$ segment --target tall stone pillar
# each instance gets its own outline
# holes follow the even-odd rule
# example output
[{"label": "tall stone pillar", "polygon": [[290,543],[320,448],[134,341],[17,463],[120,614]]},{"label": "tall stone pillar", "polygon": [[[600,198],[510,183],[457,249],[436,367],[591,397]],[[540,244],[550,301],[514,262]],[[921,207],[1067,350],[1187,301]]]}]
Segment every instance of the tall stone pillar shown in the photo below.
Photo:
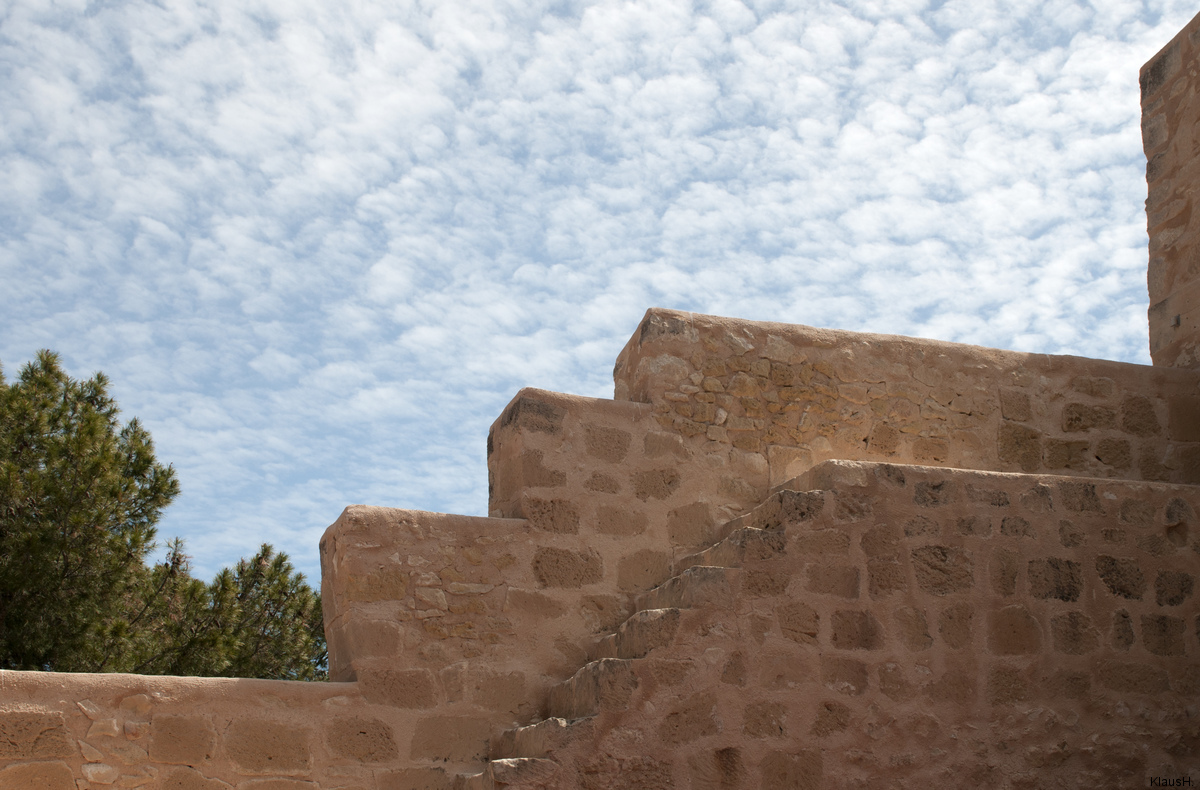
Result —
[{"label": "tall stone pillar", "polygon": [[1200,15],[1198,15],[1140,70],[1143,145],[1147,160],[1148,197],[1146,203],[1149,240],[1149,265],[1148,270],[1150,350],[1154,366],[1200,369],[1200,95]]}]

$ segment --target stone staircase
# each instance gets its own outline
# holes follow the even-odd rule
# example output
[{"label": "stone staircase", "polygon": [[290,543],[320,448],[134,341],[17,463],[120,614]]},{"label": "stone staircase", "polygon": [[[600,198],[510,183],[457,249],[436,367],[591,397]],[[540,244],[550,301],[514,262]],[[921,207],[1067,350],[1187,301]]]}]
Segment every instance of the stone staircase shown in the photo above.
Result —
[{"label": "stone staircase", "polygon": [[[904,787],[963,772],[986,784],[989,769],[1019,777],[1031,767],[1029,746],[1023,763],[1007,752],[1016,742],[1046,743],[1047,731],[1078,742],[1071,775],[1123,787],[1139,768],[1120,756],[1144,738],[1072,728],[1070,709],[1125,706],[1128,693],[1157,695],[1169,689],[1192,695],[1187,668],[1149,667],[1120,643],[1116,622],[1130,615],[1112,600],[1112,635],[1094,600],[1121,588],[1092,582],[1103,533],[1085,522],[1126,524],[1130,501],[1145,503],[1137,512],[1170,511],[1169,497],[1197,498],[1190,487],[871,464],[846,464],[828,490],[804,488],[813,481],[795,480],[719,530],[720,541],[674,562],[672,578],[633,599],[633,614],[596,642],[576,674],[549,690],[540,720],[493,737],[485,771],[456,778],[462,790],[501,788],[802,788],[822,786],[823,756],[849,750],[836,762],[878,779],[882,770]],[[1024,701],[1045,696],[1057,710],[1036,734],[1011,715]],[[1152,633],[1163,615],[1141,616],[1146,650],[1158,656],[1177,654]],[[1141,523],[1147,535],[1130,540],[1153,555],[1160,524]],[[1195,566],[1194,557],[1179,555],[1181,566]],[[1087,614],[1068,605],[1089,600]]]}]

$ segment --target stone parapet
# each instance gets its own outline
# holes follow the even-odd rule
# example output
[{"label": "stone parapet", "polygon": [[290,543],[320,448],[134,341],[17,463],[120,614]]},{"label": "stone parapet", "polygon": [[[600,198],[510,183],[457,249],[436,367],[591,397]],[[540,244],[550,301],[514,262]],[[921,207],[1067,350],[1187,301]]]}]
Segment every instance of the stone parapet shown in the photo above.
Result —
[{"label": "stone parapet", "polygon": [[1073,357],[1020,353],[931,340],[818,329],[796,325],[746,321],[652,308],[619,356],[614,371],[616,398],[649,404],[660,429],[681,436],[694,453],[724,447],[759,456],[755,464],[766,463],[772,486],[826,459],[841,459],[924,464],[959,468],[1200,483],[1200,372]]}]

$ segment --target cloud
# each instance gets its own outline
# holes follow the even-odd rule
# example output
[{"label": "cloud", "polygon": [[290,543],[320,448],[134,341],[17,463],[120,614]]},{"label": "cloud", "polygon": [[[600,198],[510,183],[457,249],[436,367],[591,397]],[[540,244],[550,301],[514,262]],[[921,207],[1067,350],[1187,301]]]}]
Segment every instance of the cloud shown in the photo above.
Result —
[{"label": "cloud", "polygon": [[162,458],[176,464],[184,491],[160,526],[164,536],[183,534],[205,575],[270,540],[315,575],[318,533],[350,502],[483,514],[486,510],[485,431],[511,396],[525,384],[595,396],[611,394],[611,362],[649,305],[1051,352],[1148,362],[1137,70],[1195,11],[1180,2],[1019,3],[957,2],[626,2],[282,3],[275,0],[104,4],[17,0],[0,15],[0,283],[0,358],[11,372],[42,346],[61,351],[75,375],[105,370],[125,411],[146,421]]}]

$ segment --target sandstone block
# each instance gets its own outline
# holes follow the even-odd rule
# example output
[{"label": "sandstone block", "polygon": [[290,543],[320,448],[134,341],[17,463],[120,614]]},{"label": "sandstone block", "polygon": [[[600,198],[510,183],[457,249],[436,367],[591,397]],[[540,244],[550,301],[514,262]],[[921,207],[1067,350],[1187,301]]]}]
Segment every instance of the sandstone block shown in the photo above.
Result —
[{"label": "sandstone block", "polygon": [[453,786],[453,779],[441,768],[410,768],[380,775],[378,779],[378,790],[450,790]]},{"label": "sandstone block", "polygon": [[619,758],[607,755],[602,755],[579,765],[578,773],[579,787],[583,790],[655,790],[667,790],[674,787],[672,776],[672,764],[647,757],[637,757]]},{"label": "sandstone block", "polygon": [[755,597],[775,596],[783,594],[787,587],[790,577],[784,570],[778,569],[774,570],[755,570],[743,571],[741,581],[741,590],[744,595]]},{"label": "sandstone block", "polygon": [[903,525],[903,529],[906,537],[939,537],[941,533],[941,528],[937,523],[931,519],[924,516],[917,516],[907,520]]},{"label": "sandstone block", "polygon": [[157,714],[152,717],[151,723],[152,737],[149,750],[151,759],[159,763],[196,765],[209,761],[215,752],[216,742],[216,731],[209,717],[196,715],[177,715]]},{"label": "sandstone block", "polygon": [[632,438],[630,432],[611,427],[595,425],[585,425],[585,446],[589,455],[610,463],[618,463],[625,458]]},{"label": "sandstone block", "polygon": [[1051,631],[1055,650],[1068,655],[1084,655],[1099,648],[1099,634],[1088,616],[1078,611],[1052,616],[1051,623]]},{"label": "sandstone block", "polygon": [[700,753],[689,758],[688,765],[691,776],[691,787],[695,790],[724,790],[741,786],[747,772],[740,749],[733,747],[726,747]]},{"label": "sandstone block", "polygon": [[574,504],[566,499],[545,499],[524,495],[522,499],[522,509],[531,526],[541,531],[557,534],[578,534],[580,519],[578,511]]},{"label": "sandstone block", "polygon": [[783,636],[795,642],[803,644],[816,644],[819,630],[819,615],[816,610],[800,601],[790,600],[777,606],[775,611]]},{"label": "sandstone block", "polygon": [[540,450],[526,450],[521,455],[520,459],[522,475],[522,483],[527,487],[560,487],[566,484],[566,474],[562,471],[546,467],[544,463],[544,453]]},{"label": "sandstone block", "polygon": [[868,560],[867,564],[868,580],[868,592],[872,599],[884,597],[893,593],[907,590],[907,582],[903,567],[897,561]]},{"label": "sandstone block", "polygon": [[13,765],[0,769],[0,786],[6,790],[76,790],[75,778],[69,766],[63,761],[49,761],[45,762],[33,762]]},{"label": "sandstone block", "polygon": [[565,605],[543,593],[509,587],[506,593],[504,611],[527,614],[539,618],[551,619],[562,616],[567,611]]},{"label": "sandstone block", "polygon": [[1148,651],[1157,655],[1166,656],[1184,655],[1184,642],[1183,638],[1185,627],[1184,619],[1162,615],[1142,615],[1141,622],[1143,643]]},{"label": "sandstone block", "polygon": [[553,547],[542,547],[537,549],[532,561],[532,569],[535,577],[544,587],[563,588],[577,588],[600,581],[603,574],[603,568],[600,556],[594,551],[577,552]]},{"label": "sandstone block", "polygon": [[1059,483],[1059,490],[1063,507],[1069,511],[1103,513],[1104,509],[1096,493],[1095,485],[1090,483],[1070,482]]},{"label": "sandstone block", "polygon": [[365,699],[373,704],[384,704],[406,709],[421,709],[433,707],[437,702],[437,682],[431,671],[424,669],[400,669],[389,666],[372,665],[359,671],[359,685]]},{"label": "sandstone block", "polygon": [[1081,527],[1068,520],[1061,520],[1059,524],[1059,533],[1060,543],[1066,548],[1074,548],[1082,545],[1086,542],[1087,534]]},{"label": "sandstone block", "polygon": [[924,437],[919,437],[913,443],[913,459],[919,463],[942,464],[950,457],[950,444],[946,440]]},{"label": "sandstone block", "polygon": [[0,712],[0,759],[38,759],[75,756],[74,742],[66,728],[63,714],[59,712]]},{"label": "sandstone block", "polygon": [[962,649],[970,644],[972,633],[973,607],[969,604],[964,603],[950,606],[943,610],[939,615],[938,629],[940,635],[947,645],[953,649]]},{"label": "sandstone block", "polygon": [[1024,606],[1012,605],[990,613],[988,620],[988,650],[995,655],[1019,655],[1037,653],[1041,647],[1041,632],[1039,624]]},{"label": "sandstone block", "polygon": [[1027,426],[1004,421],[999,428],[997,442],[997,452],[1001,461],[1017,466],[1024,472],[1031,473],[1038,471],[1042,456],[1041,433]]},{"label": "sandstone block", "polygon": [[1160,606],[1178,606],[1188,599],[1193,593],[1194,583],[1193,577],[1188,573],[1180,571],[1160,571],[1155,579],[1156,603]]},{"label": "sandstone block", "polygon": [[762,760],[760,769],[762,779],[761,790],[819,790],[823,785],[823,764],[821,754],[818,750],[791,752],[773,751]]},{"label": "sandstone block", "polygon": [[103,763],[85,763],[81,768],[81,772],[87,781],[99,785],[110,785],[115,783],[120,774],[119,770],[113,766]]},{"label": "sandstone block", "polygon": [[1105,555],[1099,555],[1096,560],[1096,569],[1100,578],[1111,594],[1132,600],[1141,600],[1147,585],[1145,577],[1136,561],[1131,559],[1119,559]]},{"label": "sandstone block", "polygon": [[914,487],[914,503],[922,507],[940,507],[953,501],[953,495],[950,485],[947,481],[924,481],[917,483]]},{"label": "sandstone block", "polygon": [[993,552],[990,567],[992,587],[995,594],[1005,598],[1015,594],[1018,571],[1018,557],[1017,553],[1009,549],[1000,548]]},{"label": "sandstone block", "polygon": [[1128,469],[1132,464],[1132,449],[1130,444],[1127,440],[1121,439],[1107,438],[1101,440],[1097,443],[1095,457],[1102,463],[1120,470]]},{"label": "sandstone block", "polygon": [[1048,599],[1052,598],[1066,602],[1073,602],[1079,599],[1082,588],[1082,565],[1076,561],[1059,558],[1029,560],[1028,573],[1031,596],[1040,599]]},{"label": "sandstone block", "polygon": [[876,619],[870,612],[855,610],[837,610],[831,616],[832,643],[835,648],[846,650],[875,650],[883,645],[883,633],[882,628]]},{"label": "sandstone block", "polygon": [[997,664],[990,669],[987,682],[987,690],[988,702],[993,705],[999,705],[1012,704],[1028,700],[1030,695],[1029,685],[1023,674],[1018,668],[1003,664]]},{"label": "sandstone block", "polygon": [[552,434],[557,434],[561,432],[566,411],[552,404],[539,401],[527,396],[521,396],[512,402],[502,413],[499,427],[521,429],[533,432]]},{"label": "sandstone block", "polygon": [[610,475],[594,471],[584,484],[585,489],[592,492],[616,494],[620,492],[621,488],[619,481],[614,477]]},{"label": "sandstone block", "polygon": [[984,537],[992,535],[992,523],[991,519],[983,516],[972,515],[957,519],[956,526],[956,531],[958,535],[968,536],[972,535]]},{"label": "sandstone block", "polygon": [[910,551],[917,583],[922,590],[928,593],[941,596],[970,589],[974,585],[973,566],[970,553],[962,548],[937,545],[921,547]]},{"label": "sandstone block", "polygon": [[653,499],[664,500],[671,496],[681,483],[680,474],[673,468],[664,468],[638,472],[633,475],[634,493],[637,498],[643,502]]},{"label": "sandstone block", "polygon": [[1091,405],[1080,403],[1071,403],[1064,406],[1062,420],[1062,431],[1067,432],[1080,432],[1100,428],[1109,428],[1114,426],[1116,422],[1116,414],[1114,410],[1108,407]]},{"label": "sandstone block", "polygon": [[1024,518],[1017,516],[1008,516],[1003,518],[1001,525],[1001,534],[1008,537],[1021,537],[1036,538],[1036,534],[1030,523]]},{"label": "sandstone block", "polygon": [[668,513],[667,524],[668,537],[673,545],[697,546],[711,543],[715,524],[711,508],[706,502],[695,502],[673,510]]},{"label": "sandstone block", "polygon": [[734,652],[725,663],[722,669],[720,679],[722,683],[741,687],[745,686],[747,679],[747,668],[744,654],[740,650]]},{"label": "sandstone block", "polygon": [[1032,418],[1031,402],[1028,393],[1022,390],[1009,388],[1000,388],[999,396],[1002,417],[1007,420],[1012,420],[1022,422]]},{"label": "sandstone block", "polygon": [[850,709],[842,703],[831,701],[827,701],[818,706],[817,714],[810,732],[813,736],[822,737],[845,730],[849,726],[850,718]]},{"label": "sandstone block", "polygon": [[500,672],[483,669],[472,669],[468,674],[469,698],[475,705],[488,710],[510,713],[517,713],[523,705],[529,705],[525,675],[521,672]]},{"label": "sandstone block", "polygon": [[901,666],[889,661],[878,668],[878,676],[881,692],[890,699],[900,702],[913,698],[914,691],[907,679]]},{"label": "sandstone block", "polygon": [[813,669],[806,658],[795,653],[771,652],[759,656],[759,685],[767,689],[778,690],[798,688],[814,679]]},{"label": "sandstone block", "polygon": [[852,599],[858,598],[860,581],[858,568],[851,566],[828,566],[810,565],[808,569],[806,589],[813,592],[837,596]]},{"label": "sandstone block", "polygon": [[1124,610],[1119,610],[1113,613],[1113,630],[1112,637],[1113,647],[1118,650],[1126,651],[1137,641],[1130,614]]},{"label": "sandstone block", "polygon": [[787,718],[786,707],[782,702],[766,701],[750,702],[746,707],[743,714],[743,734],[753,738],[762,738],[785,737],[787,733]]},{"label": "sandstone block", "polygon": [[490,733],[490,723],[485,719],[454,716],[434,716],[417,721],[411,745],[410,756],[415,759],[438,761],[465,762],[480,761],[487,758],[487,740]]},{"label": "sandstone block", "polygon": [[280,721],[267,719],[236,718],[223,733],[224,750],[241,772],[249,774],[270,774],[287,775],[307,772],[311,766],[310,733],[308,729]]},{"label": "sandstone block", "polygon": [[1083,469],[1087,467],[1089,443],[1085,441],[1078,441],[1054,439],[1047,439],[1044,446],[1044,461],[1046,468],[1053,470],[1066,468],[1073,469]]},{"label": "sandstone block", "polygon": [[925,614],[922,610],[905,606],[899,606],[893,613],[893,621],[900,641],[910,651],[919,652],[927,649],[933,645],[933,639],[929,633]]},{"label": "sandstone block", "polygon": [[343,717],[334,720],[326,728],[326,742],[331,752],[338,756],[366,763],[386,762],[399,756],[393,731],[390,725],[378,719],[359,717]]},{"label": "sandstone block", "polygon": [[1161,428],[1154,405],[1149,398],[1142,396],[1132,396],[1125,399],[1122,405],[1122,428],[1126,431],[1140,437],[1158,436],[1161,432]]},{"label": "sandstone block", "polygon": [[370,602],[382,600],[399,600],[404,598],[407,588],[407,576],[400,571],[388,568],[382,568],[373,572],[348,576],[346,583],[346,600],[353,602]]}]

